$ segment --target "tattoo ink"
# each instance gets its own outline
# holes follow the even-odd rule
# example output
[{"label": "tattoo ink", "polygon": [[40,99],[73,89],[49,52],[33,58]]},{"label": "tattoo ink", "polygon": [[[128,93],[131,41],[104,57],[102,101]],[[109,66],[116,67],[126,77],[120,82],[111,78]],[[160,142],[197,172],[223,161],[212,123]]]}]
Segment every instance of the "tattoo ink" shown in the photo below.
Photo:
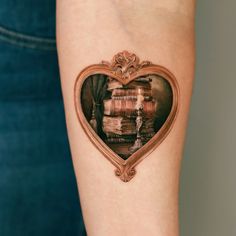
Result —
[{"label": "tattoo ink", "polygon": [[122,181],[127,182],[134,177],[136,173],[135,166],[152,152],[165,138],[172,128],[178,109],[179,91],[177,81],[173,74],[167,69],[161,66],[153,64],[149,61],[140,62],[139,58],[133,53],[127,51],[123,51],[115,55],[111,62],[103,61],[99,64],[92,65],[85,68],[78,76],[75,83],[74,92],[74,97],[75,107],[78,119],[84,130],[92,142],[116,168],[115,173]]}]

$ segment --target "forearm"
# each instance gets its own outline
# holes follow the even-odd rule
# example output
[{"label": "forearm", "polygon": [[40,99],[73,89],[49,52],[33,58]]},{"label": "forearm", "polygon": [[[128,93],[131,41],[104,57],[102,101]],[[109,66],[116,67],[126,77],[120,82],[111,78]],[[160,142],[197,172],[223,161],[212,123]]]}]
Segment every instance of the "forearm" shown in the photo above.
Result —
[{"label": "forearm", "polygon": [[[83,213],[88,235],[113,235],[141,235],[178,236],[178,194],[179,172],[192,87],[194,67],[194,1],[183,1],[146,1],[142,0],[132,1],[94,1],[58,0],[57,5],[57,38],[60,68],[68,131],[75,171],[79,188]],[[178,115],[171,131],[160,145],[143,161],[136,168],[138,173],[130,182],[124,183],[114,176],[114,167],[104,158],[102,153],[91,143],[78,121],[74,105],[74,83],[79,72],[87,66],[112,58],[116,53],[125,50],[136,53],[143,60],[149,60],[156,64],[162,65],[171,71],[177,79],[180,93],[178,104],[179,108]]]}]

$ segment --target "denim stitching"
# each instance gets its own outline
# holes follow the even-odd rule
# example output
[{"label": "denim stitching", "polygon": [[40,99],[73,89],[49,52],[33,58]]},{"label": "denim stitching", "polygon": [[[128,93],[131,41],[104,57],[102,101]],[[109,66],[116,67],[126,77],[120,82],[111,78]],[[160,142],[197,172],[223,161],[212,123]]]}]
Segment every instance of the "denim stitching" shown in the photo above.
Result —
[{"label": "denim stitching", "polygon": [[53,50],[56,50],[56,40],[54,39],[38,37],[28,35],[9,30],[1,26],[0,27],[0,40],[22,47],[27,47],[33,49]]}]

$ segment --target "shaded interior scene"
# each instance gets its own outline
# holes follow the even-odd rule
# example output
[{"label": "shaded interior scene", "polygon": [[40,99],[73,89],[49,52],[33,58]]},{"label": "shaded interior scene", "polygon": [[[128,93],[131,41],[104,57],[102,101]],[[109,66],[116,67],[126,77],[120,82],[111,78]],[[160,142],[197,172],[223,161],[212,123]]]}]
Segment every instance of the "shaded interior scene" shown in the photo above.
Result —
[{"label": "shaded interior scene", "polygon": [[171,87],[168,81],[158,75],[152,74],[139,77],[132,81],[128,84],[124,85],[115,79],[103,74],[96,74],[88,77],[83,83],[81,93],[81,104],[83,112],[89,124],[103,141],[117,154],[122,158],[126,159],[143,146],[158,132],[166,120],[171,110],[173,98]]}]

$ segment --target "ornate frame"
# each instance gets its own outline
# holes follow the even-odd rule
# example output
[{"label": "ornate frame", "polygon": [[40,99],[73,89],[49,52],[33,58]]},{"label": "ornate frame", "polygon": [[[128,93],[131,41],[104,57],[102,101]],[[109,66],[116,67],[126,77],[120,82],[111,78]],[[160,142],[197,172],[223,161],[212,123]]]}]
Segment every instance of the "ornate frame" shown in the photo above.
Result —
[{"label": "ornate frame", "polygon": [[[140,62],[139,58],[133,53],[126,51],[122,51],[114,56],[111,62],[103,61],[99,64],[94,64],[89,66],[82,70],[76,79],[74,87],[74,103],[77,116],[80,123],[85,132],[98,150],[117,168],[115,171],[115,175],[119,177],[122,181],[127,182],[133,178],[136,173],[135,166],[150,154],[164,139],[170,131],[176,118],[178,110],[179,93],[179,89],[177,81],[174,75],[169,70],[162,66],[153,64],[149,61]],[[149,74],[156,74],[161,76],[168,81],[172,89],[173,97],[172,108],[166,121],[157,133],[140,149],[134,153],[126,160],[123,159],[107,146],[103,141],[96,133],[89,124],[84,115],[81,104],[81,89],[84,81],[90,76],[98,73],[110,76],[116,79],[125,85],[126,84],[138,77]]]}]

